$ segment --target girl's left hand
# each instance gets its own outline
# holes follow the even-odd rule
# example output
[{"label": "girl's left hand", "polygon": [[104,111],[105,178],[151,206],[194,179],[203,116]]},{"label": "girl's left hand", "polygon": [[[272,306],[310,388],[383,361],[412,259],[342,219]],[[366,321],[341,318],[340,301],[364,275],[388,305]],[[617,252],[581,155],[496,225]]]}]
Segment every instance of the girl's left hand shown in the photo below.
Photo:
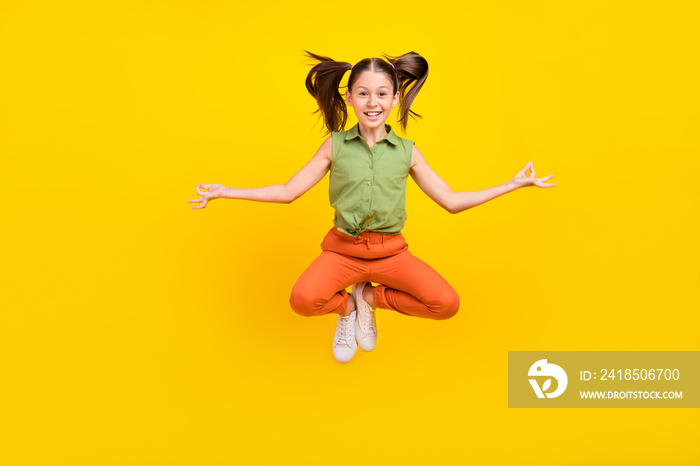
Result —
[{"label": "girl's left hand", "polygon": [[[543,183],[554,175],[549,175],[545,177],[541,178],[535,178],[536,173],[532,161],[529,161],[526,166],[513,177],[511,181],[517,188],[534,185],[540,187],[552,187],[556,185],[553,183]],[[529,168],[531,172],[529,176],[525,175]]]}]

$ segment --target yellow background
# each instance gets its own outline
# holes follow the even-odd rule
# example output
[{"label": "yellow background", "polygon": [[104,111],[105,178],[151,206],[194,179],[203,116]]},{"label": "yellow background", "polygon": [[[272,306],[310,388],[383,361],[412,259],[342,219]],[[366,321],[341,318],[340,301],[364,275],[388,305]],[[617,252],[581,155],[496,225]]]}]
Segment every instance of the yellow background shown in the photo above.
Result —
[{"label": "yellow background", "polygon": [[[9,2],[0,5],[0,172],[3,201],[0,355],[0,463],[9,465],[506,464],[541,465],[558,459],[562,464],[699,465],[700,421],[697,410],[649,409],[516,410],[507,408],[507,350],[698,350],[700,251],[698,240],[700,84],[697,2],[333,2],[325,3],[190,1],[106,2]],[[413,253],[436,268],[461,294],[460,314],[448,321],[429,321],[380,310],[378,349],[343,366],[332,359],[331,343],[336,317],[304,318],[291,311],[287,298],[296,279],[320,251],[320,240],[332,225],[326,178],[291,206],[219,199],[202,210],[190,209],[198,182],[248,188],[285,182],[310,159],[324,138],[303,80],[310,69],[301,49],[354,63],[366,57],[417,51],[428,59],[431,73],[413,108],[425,118],[410,122],[407,135],[454,190],[477,190],[506,182],[531,159],[539,177],[554,173],[555,189],[524,188],[457,215],[447,214],[409,181],[405,235]]]}]

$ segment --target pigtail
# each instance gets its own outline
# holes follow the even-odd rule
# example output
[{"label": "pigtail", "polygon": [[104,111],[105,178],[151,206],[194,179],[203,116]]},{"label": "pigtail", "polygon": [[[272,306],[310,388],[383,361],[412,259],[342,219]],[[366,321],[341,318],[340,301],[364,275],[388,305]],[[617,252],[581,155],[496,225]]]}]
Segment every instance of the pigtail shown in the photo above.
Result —
[{"label": "pigtail", "polygon": [[422,118],[422,116],[409,109],[415,98],[425,82],[428,75],[428,65],[427,60],[417,53],[412,51],[397,57],[382,54],[387,61],[394,65],[395,70],[399,83],[399,109],[398,122],[405,134],[409,115],[416,119],[416,117]]},{"label": "pigtail", "polygon": [[340,84],[345,72],[352,69],[352,64],[345,62],[338,62],[328,57],[320,56],[304,50],[309,57],[320,62],[311,69],[306,78],[306,87],[308,91],[317,102],[319,107],[314,113],[320,112],[327,130],[327,134],[344,130],[347,119],[347,106],[339,91]]}]

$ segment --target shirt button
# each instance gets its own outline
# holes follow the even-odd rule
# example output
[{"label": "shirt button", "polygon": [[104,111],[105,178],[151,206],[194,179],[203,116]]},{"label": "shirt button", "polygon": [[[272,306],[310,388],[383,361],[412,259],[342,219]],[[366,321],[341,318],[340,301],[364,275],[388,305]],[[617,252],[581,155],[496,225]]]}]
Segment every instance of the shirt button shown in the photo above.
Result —
[{"label": "shirt button", "polygon": [[367,184],[368,186],[371,185],[371,182],[368,181]]},{"label": "shirt button", "polygon": [[370,164],[369,168],[372,169],[373,167],[374,166]]}]

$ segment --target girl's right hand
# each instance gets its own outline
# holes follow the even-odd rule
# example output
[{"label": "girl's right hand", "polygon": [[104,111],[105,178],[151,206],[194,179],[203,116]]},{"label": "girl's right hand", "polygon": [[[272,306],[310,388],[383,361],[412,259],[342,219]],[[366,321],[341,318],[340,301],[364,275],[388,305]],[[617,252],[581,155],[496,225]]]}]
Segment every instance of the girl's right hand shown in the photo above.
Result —
[{"label": "girl's right hand", "polygon": [[[517,188],[528,186],[547,187],[552,187],[557,186],[553,183],[543,183],[555,175],[549,175],[542,178],[535,178],[536,171],[535,170],[532,161],[529,161],[524,168],[515,175],[509,182]],[[529,169],[530,171],[530,175],[525,175]]]},{"label": "girl's right hand", "polygon": [[[224,197],[224,191],[226,187],[221,184],[200,184],[195,187],[198,194],[202,196],[201,198],[188,200],[189,203],[202,203],[198,206],[193,206],[192,209],[200,209],[206,207],[208,201],[223,197]],[[208,190],[203,192],[202,189]]]}]

